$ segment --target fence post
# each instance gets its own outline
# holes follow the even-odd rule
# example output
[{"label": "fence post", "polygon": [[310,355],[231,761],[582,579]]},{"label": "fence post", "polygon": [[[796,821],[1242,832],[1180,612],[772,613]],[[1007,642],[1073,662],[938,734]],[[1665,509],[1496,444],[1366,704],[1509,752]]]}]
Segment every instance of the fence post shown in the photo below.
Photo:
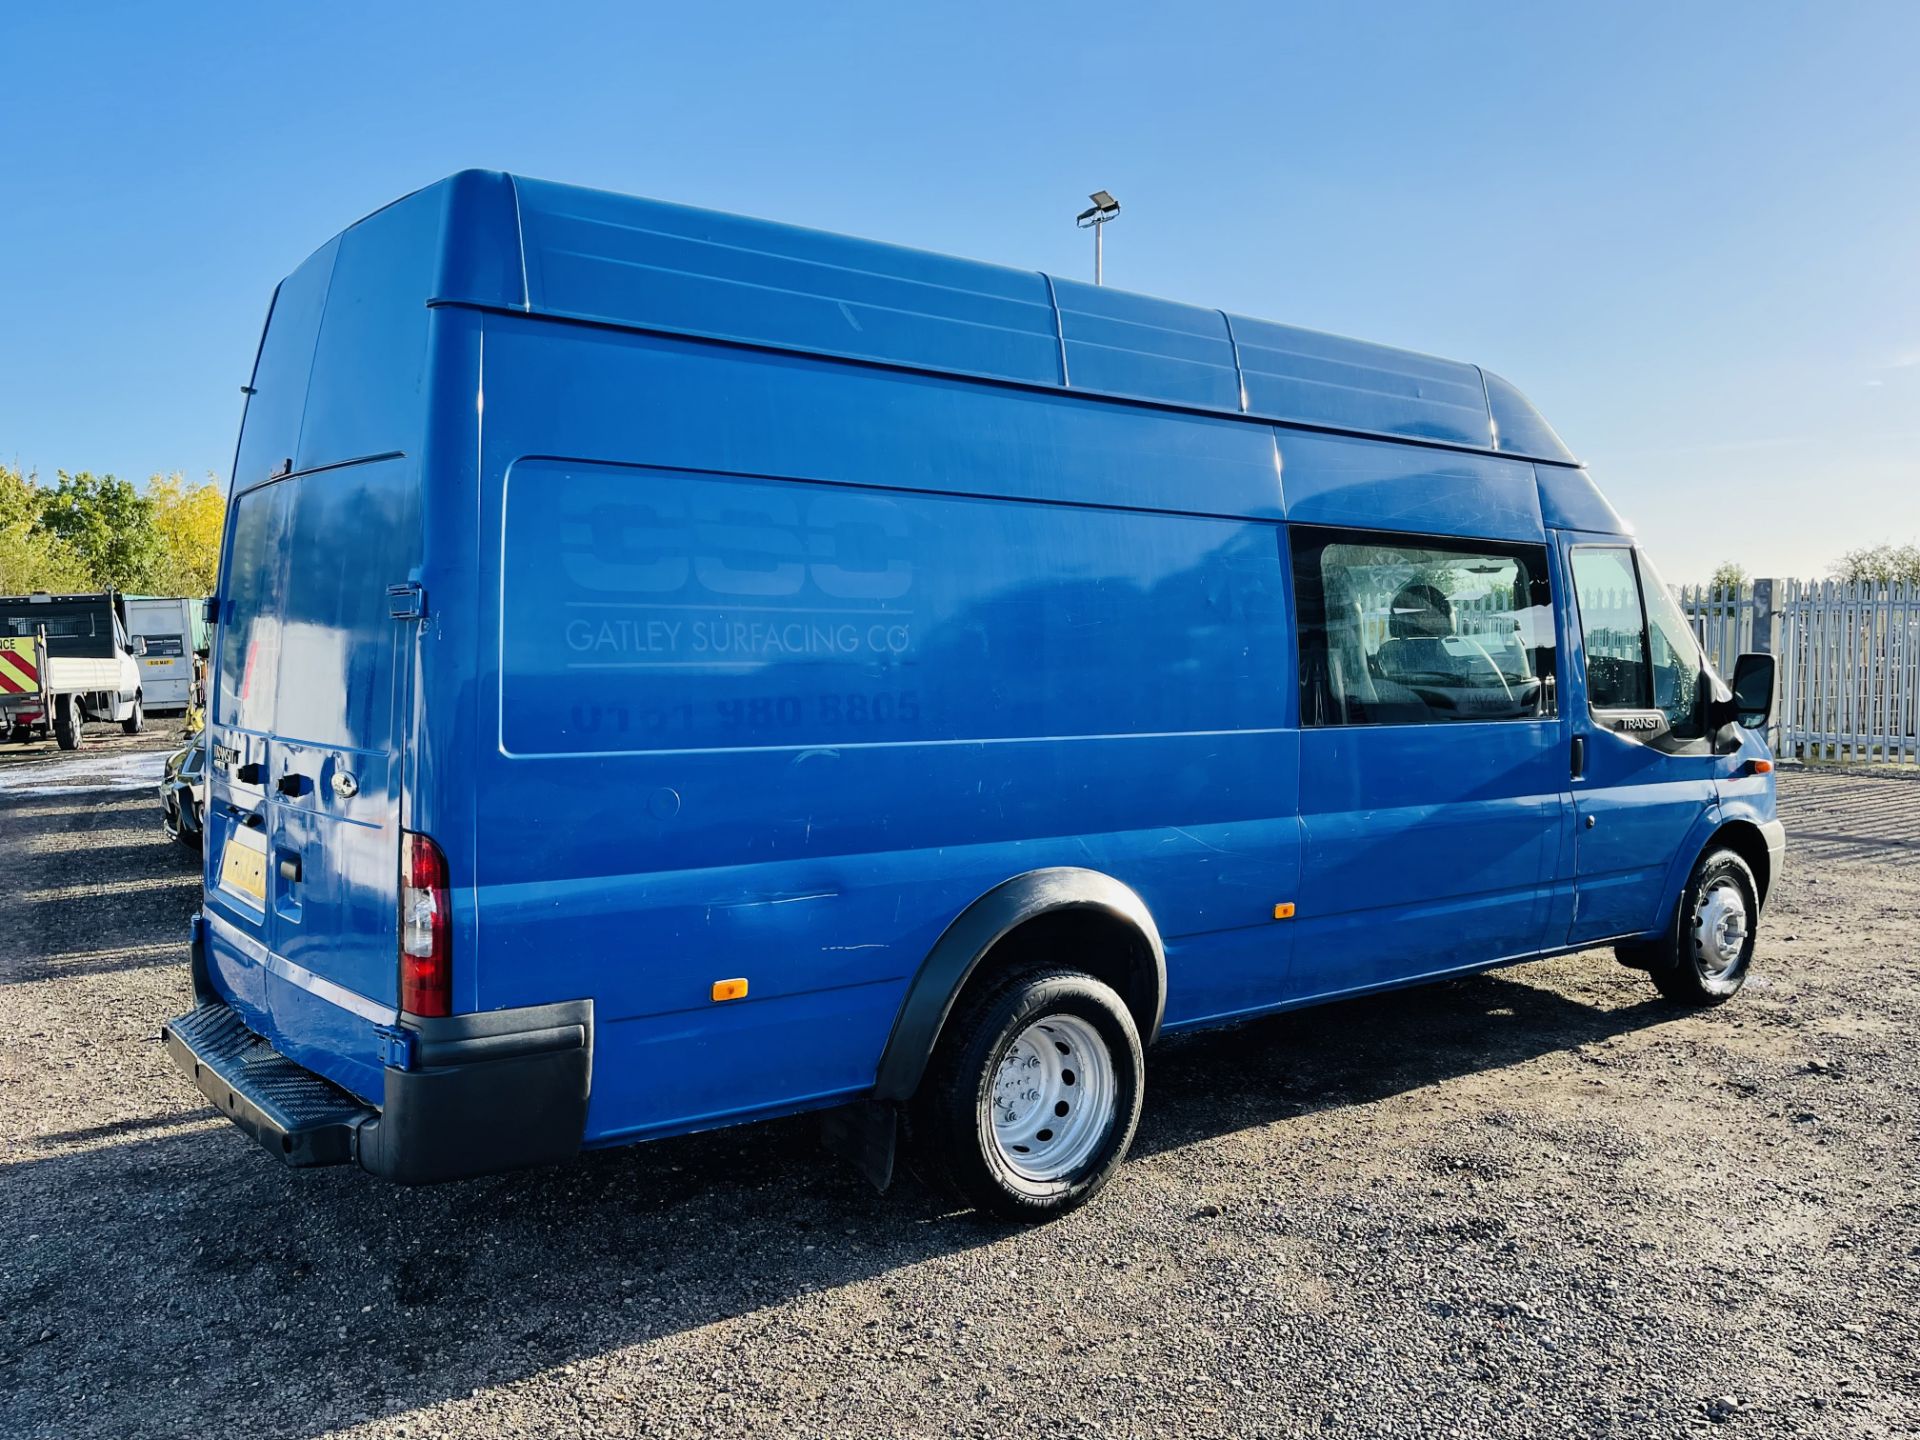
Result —
[{"label": "fence post", "polygon": [[1774,579],[1757,577],[1752,583],[1750,643],[1754,651],[1774,655],[1776,659],[1776,680],[1774,713],[1768,729],[1768,743],[1776,755],[1782,753],[1786,727],[1786,718],[1783,711],[1789,689],[1785,676],[1779,673],[1781,649],[1776,631],[1777,617]]}]

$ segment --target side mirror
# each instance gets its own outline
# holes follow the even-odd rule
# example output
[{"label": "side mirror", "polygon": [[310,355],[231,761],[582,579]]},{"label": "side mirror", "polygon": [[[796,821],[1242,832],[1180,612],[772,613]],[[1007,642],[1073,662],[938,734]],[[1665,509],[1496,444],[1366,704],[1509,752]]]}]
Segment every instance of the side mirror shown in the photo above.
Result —
[{"label": "side mirror", "polygon": [[200,603],[202,622],[210,626],[216,624],[218,619],[218,598],[210,596],[203,599]]},{"label": "side mirror", "polygon": [[131,653],[136,657],[145,656],[147,652],[147,644],[144,637],[132,637],[130,644]]},{"label": "side mirror", "polygon": [[1766,727],[1771,719],[1775,701],[1776,677],[1776,661],[1774,655],[1763,653],[1746,653],[1738,656],[1731,682],[1733,719],[1745,728],[1758,730]]}]

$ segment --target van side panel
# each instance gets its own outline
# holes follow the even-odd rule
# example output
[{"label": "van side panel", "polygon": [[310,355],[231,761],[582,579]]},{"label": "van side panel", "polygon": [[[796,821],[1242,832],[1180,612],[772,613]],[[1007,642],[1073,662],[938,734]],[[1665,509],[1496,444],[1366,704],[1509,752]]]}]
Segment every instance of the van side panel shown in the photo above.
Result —
[{"label": "van side panel", "polygon": [[[1169,944],[1168,1025],[1279,1003],[1290,932],[1271,918],[1299,873],[1291,626],[1271,431],[845,366],[491,316],[485,322],[487,413],[482,483],[481,715],[494,727],[475,777],[479,1003],[485,1008],[593,995],[597,1049],[589,1138],[660,1132],[808,1103],[868,1088],[907,981],[959,910],[1006,877],[1049,865],[1082,865],[1114,875],[1143,895]],[[712,981],[748,977],[747,1001],[713,1005]]]},{"label": "van side panel", "polygon": [[1294,523],[1357,527],[1433,535],[1539,541],[1545,537],[1534,467],[1525,462],[1337,436],[1281,430],[1279,436],[1288,519]]}]

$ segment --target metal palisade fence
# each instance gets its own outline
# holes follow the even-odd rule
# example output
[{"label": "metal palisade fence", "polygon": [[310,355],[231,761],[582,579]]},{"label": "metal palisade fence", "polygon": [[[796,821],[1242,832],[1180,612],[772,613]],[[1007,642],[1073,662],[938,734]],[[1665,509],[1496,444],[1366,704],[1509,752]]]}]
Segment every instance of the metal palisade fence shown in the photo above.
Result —
[{"label": "metal palisade fence", "polygon": [[1778,753],[1809,759],[1909,762],[1920,760],[1920,585],[1909,583],[1761,580],[1734,590],[1709,591],[1702,587],[1680,587],[1679,599],[1714,667],[1727,676],[1740,652],[1759,650],[1777,655],[1780,687],[1773,740]]}]

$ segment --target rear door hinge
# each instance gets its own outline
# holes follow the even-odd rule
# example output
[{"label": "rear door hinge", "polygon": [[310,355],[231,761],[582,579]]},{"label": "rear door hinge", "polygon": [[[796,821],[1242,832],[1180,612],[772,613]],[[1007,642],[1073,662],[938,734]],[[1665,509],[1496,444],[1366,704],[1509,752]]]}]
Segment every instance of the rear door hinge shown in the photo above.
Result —
[{"label": "rear door hinge", "polygon": [[406,1070],[411,1069],[413,1057],[412,1032],[398,1025],[382,1025],[376,1027],[374,1032],[378,1042],[381,1062],[385,1067]]},{"label": "rear door hinge", "polygon": [[387,591],[390,614],[394,619],[418,619],[425,615],[425,598],[423,586],[418,582],[410,581],[388,586]]}]

